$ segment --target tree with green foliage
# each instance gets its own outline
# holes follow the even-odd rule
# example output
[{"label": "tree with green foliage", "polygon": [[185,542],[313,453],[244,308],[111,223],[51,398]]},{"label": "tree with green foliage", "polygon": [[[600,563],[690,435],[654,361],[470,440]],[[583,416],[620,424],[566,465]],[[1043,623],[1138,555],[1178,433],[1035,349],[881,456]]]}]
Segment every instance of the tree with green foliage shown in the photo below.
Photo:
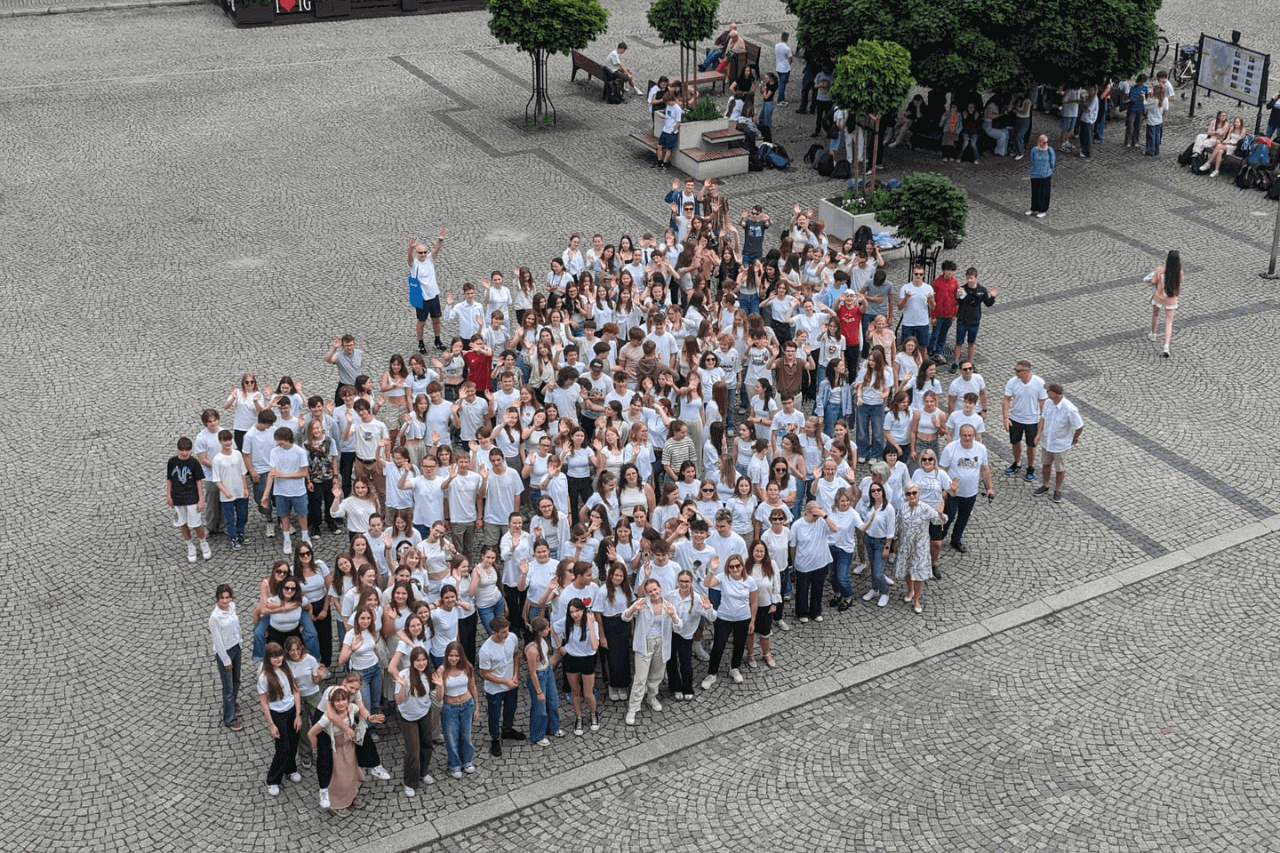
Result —
[{"label": "tree with green foliage", "polygon": [[647,21],[659,35],[664,43],[674,43],[680,45],[680,76],[683,81],[696,67],[696,56],[697,42],[711,37],[717,25],[716,16],[720,0],[655,0],[647,12]]},{"label": "tree with green foliage", "polygon": [[555,110],[547,91],[547,61],[552,53],[568,54],[573,50],[583,50],[607,28],[608,11],[596,0],[487,0],[486,6],[491,15],[489,31],[501,44],[515,44],[519,51],[529,53],[532,63],[532,94],[526,105],[526,121],[531,125],[555,123]]},{"label": "tree with green foliage", "polygon": [[902,188],[890,194],[891,200],[876,216],[881,223],[897,228],[898,234],[909,242],[912,264],[919,260],[931,268],[943,243],[963,237],[969,206],[966,193],[945,176],[934,173],[911,173],[904,176]]},{"label": "tree with green foliage", "polygon": [[1161,0],[1024,0],[1018,3],[995,0],[784,0],[789,10],[798,17],[797,38],[800,47],[828,57],[838,57],[862,38],[885,38],[911,47],[911,71],[921,85],[946,91],[1023,90],[1036,82],[1054,86],[1089,82],[1110,75],[1132,77],[1147,61],[1157,33],[1154,18]]},{"label": "tree with green foliage", "polygon": [[[846,129],[856,127],[856,118],[866,115],[872,120],[873,128],[872,172],[868,190],[874,187],[880,120],[886,115],[893,117],[916,83],[910,72],[911,54],[898,43],[863,39],[848,49],[838,61],[830,88],[831,99],[845,112]],[[862,165],[860,161],[857,165],[860,174]]]}]

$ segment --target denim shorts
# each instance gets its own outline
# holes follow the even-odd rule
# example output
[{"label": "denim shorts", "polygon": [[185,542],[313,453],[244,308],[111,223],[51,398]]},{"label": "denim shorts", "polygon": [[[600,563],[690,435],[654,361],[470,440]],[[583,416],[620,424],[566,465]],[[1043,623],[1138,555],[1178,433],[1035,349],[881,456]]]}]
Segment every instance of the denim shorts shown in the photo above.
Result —
[{"label": "denim shorts", "polygon": [[1077,116],[1061,116],[1060,127],[1061,130],[1070,131],[1074,129],[1077,121]]},{"label": "denim shorts", "polygon": [[291,513],[296,516],[305,519],[308,513],[308,498],[306,494],[295,496],[287,496],[275,494],[274,499],[276,513],[279,518]]},{"label": "denim shorts", "polygon": [[956,330],[956,345],[967,343],[971,345],[975,343],[979,327],[978,325],[957,325]]}]

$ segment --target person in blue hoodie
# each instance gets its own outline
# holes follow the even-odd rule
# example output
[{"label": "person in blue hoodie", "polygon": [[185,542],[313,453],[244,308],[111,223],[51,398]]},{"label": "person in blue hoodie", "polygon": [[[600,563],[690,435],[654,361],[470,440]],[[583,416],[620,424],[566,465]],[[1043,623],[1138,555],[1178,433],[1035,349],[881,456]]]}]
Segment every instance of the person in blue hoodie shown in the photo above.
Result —
[{"label": "person in blue hoodie", "polygon": [[1042,218],[1046,216],[1050,201],[1052,176],[1056,163],[1056,153],[1049,145],[1048,134],[1041,133],[1037,139],[1037,145],[1029,152],[1031,171],[1031,205],[1024,215]]}]

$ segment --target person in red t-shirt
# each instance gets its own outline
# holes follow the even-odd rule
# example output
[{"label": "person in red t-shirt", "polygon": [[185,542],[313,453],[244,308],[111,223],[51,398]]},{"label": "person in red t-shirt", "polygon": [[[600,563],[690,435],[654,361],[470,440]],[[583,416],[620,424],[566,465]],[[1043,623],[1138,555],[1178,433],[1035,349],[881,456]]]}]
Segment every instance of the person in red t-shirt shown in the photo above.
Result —
[{"label": "person in red t-shirt", "polygon": [[847,374],[851,376],[856,375],[860,346],[860,328],[863,314],[866,307],[866,300],[861,294],[853,291],[845,291],[840,297],[835,311],[845,343],[845,365]]},{"label": "person in red t-shirt", "polygon": [[464,353],[463,358],[466,365],[466,376],[468,380],[474,382],[481,395],[487,396],[492,389],[492,361],[493,351],[485,344],[481,335],[476,333],[470,341],[470,349]]},{"label": "person in red t-shirt", "polygon": [[[956,274],[957,267],[954,261],[948,260],[942,263],[942,274],[931,283],[935,295],[933,316],[934,328],[927,348],[930,354],[948,353],[947,337],[958,310],[956,294],[959,284]],[[956,373],[956,365],[952,365],[951,373]]]}]

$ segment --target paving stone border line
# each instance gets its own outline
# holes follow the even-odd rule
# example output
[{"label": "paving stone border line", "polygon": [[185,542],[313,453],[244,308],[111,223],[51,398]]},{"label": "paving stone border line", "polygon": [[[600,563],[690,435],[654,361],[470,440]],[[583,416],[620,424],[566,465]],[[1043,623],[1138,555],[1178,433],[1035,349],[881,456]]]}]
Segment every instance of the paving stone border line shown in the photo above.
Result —
[{"label": "paving stone border line", "polygon": [[0,9],[0,19],[78,13],[136,10],[155,8],[202,5],[208,0],[112,0],[112,2],[107,2],[73,6],[63,5],[43,6],[31,8]]},{"label": "paving stone border line", "polygon": [[1280,530],[1280,513],[1052,595],[1033,599],[1018,607],[938,635],[916,645],[885,654],[714,717],[702,723],[675,730],[609,756],[520,787],[480,803],[377,840],[359,848],[360,853],[404,853],[474,828],[531,806],[659,760],[703,742],[938,656],[1134,585]]}]

